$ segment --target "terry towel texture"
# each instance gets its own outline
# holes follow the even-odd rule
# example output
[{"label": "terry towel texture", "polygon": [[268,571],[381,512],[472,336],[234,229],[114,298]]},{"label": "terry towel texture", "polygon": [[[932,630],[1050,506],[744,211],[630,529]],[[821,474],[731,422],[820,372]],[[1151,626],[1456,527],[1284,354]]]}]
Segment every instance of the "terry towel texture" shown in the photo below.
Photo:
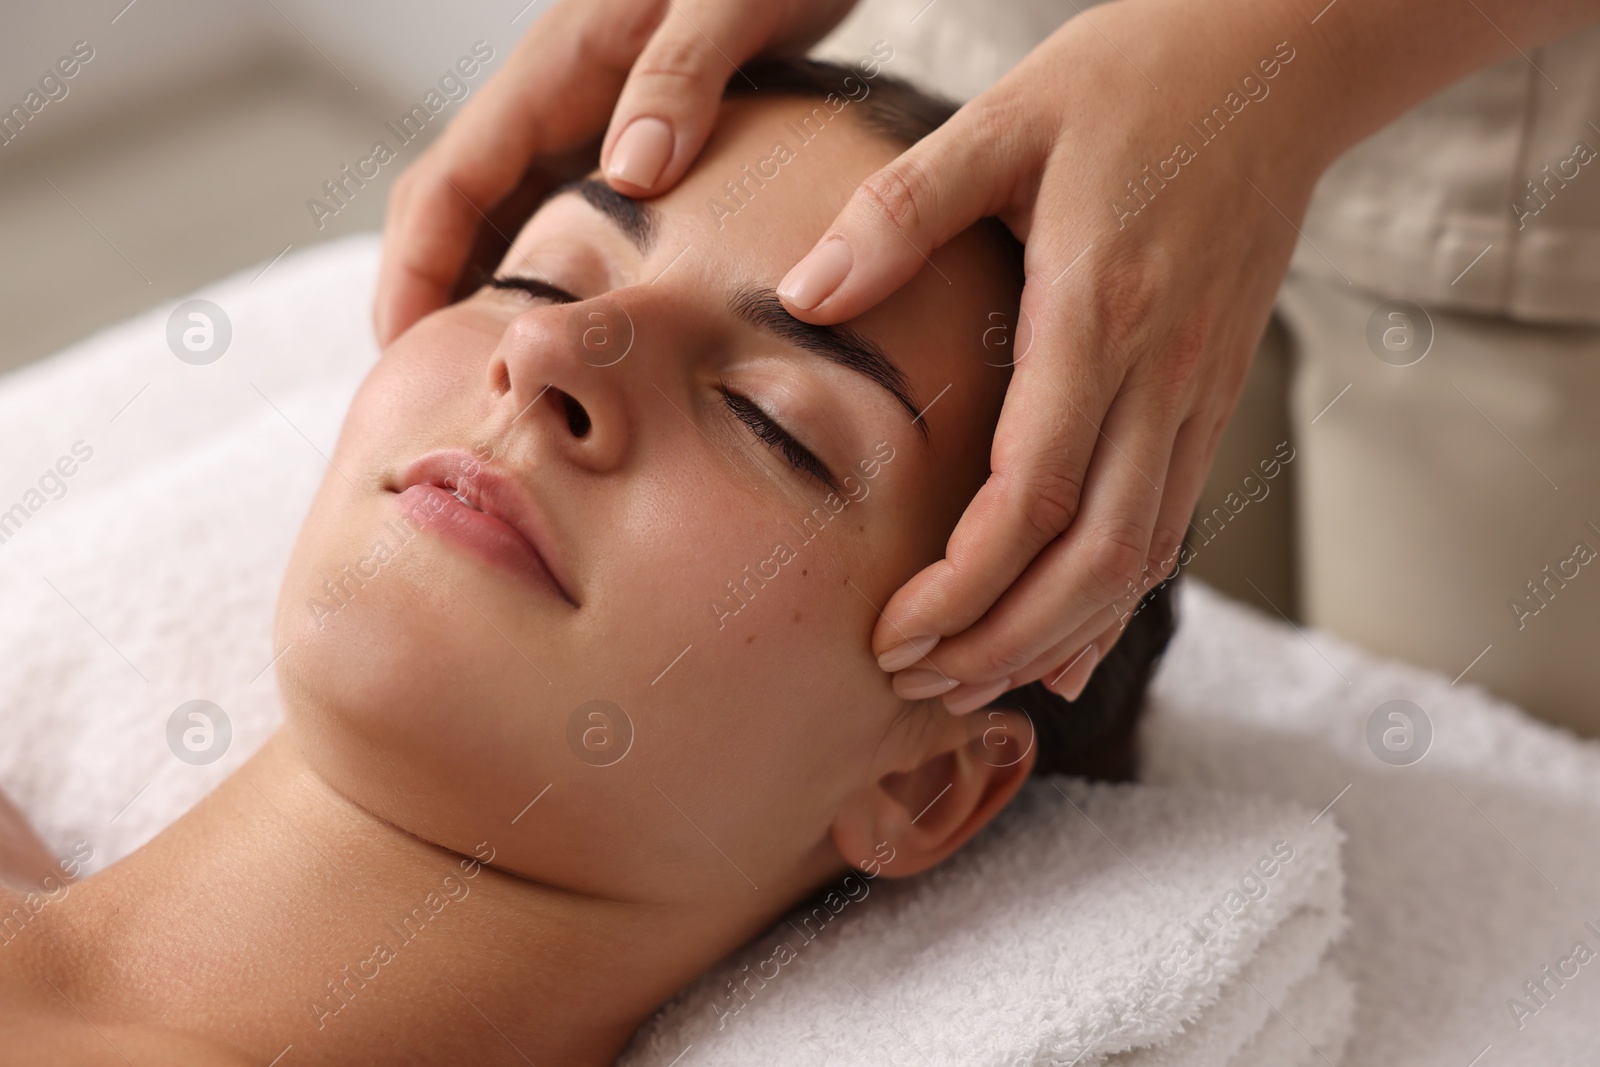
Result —
[{"label": "terry towel texture", "polygon": [[[1352,929],[1334,953],[1356,984],[1358,1003],[1349,1064],[1463,1067],[1469,1063],[1546,1065],[1600,1061],[1600,745],[1539,722],[1471,685],[1374,655],[1329,634],[1293,629],[1195,584],[1182,590],[1183,621],[1156,680],[1142,739],[1146,781],[1256,790],[1336,815],[1347,837],[1342,856]],[[1381,705],[1399,698],[1419,707],[1433,734],[1421,760],[1399,767],[1378,759],[1368,726]],[[1390,724],[1380,713],[1378,737]]]},{"label": "terry towel texture", "polygon": [[1309,1010],[1332,1009],[1320,1023],[1328,1059],[1335,1063],[1348,1031],[1350,998],[1344,978],[1319,964],[1343,925],[1337,829],[1299,808],[1216,792],[1101,785],[1051,778],[1030,783],[997,823],[946,864],[915,881],[898,882],[851,875],[713,969],[667,1006],[619,1062],[627,1067],[862,1064],[1014,1065],[1112,1062],[1133,1065],[1258,1063],[1239,1054],[1298,986],[1313,984],[1329,994]]}]

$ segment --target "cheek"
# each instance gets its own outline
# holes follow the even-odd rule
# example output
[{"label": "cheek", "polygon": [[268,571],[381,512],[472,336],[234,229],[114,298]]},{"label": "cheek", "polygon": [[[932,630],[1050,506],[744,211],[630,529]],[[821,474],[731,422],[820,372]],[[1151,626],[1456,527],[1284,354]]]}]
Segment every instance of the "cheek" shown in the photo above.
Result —
[{"label": "cheek", "polygon": [[[727,520],[683,519],[671,535],[638,545],[630,580],[637,583],[631,611],[613,622],[628,635],[613,644],[617,674],[638,679],[625,697],[637,721],[639,769],[650,768],[652,780],[724,847],[754,859],[779,842],[820,839],[845,795],[866,776],[884,726],[898,706],[888,680],[871,660],[869,642],[875,612],[849,584],[869,588],[848,555],[826,542],[844,531],[830,528],[807,542],[793,529],[753,516],[747,502],[742,510],[697,506],[696,515],[728,514]],[[686,848],[669,825],[651,831]],[[634,821],[653,818],[648,792]]]},{"label": "cheek", "polygon": [[[828,508],[816,492],[787,491],[772,497],[758,496],[719,463],[720,457],[678,451],[671,463],[640,472],[623,508],[610,525],[616,536],[604,549],[610,565],[595,608],[613,625],[643,639],[651,634],[670,656],[693,643],[697,651],[735,649],[742,657],[780,646],[796,657],[837,656],[846,648],[864,656],[872,609],[851,587],[868,588],[865,537],[860,528],[866,504]],[[751,479],[764,488],[771,475],[753,471]]]},{"label": "cheek", "polygon": [[348,409],[334,453],[335,462],[359,464],[416,451],[416,446],[432,443],[439,435],[444,421],[468,402],[488,396],[484,378],[493,340],[462,324],[446,322],[430,330],[426,319],[389,348],[361,384]]},{"label": "cheek", "polygon": [[[738,708],[765,717],[767,707],[842,706],[872,693],[882,680],[870,655],[875,573],[882,569],[866,556],[866,536],[859,528],[871,503],[845,505],[836,515],[798,492],[781,502],[753,501],[740,485],[680,466],[659,471],[655,488],[634,496],[639,503],[617,529],[594,625],[609,636],[594,642],[594,651],[613,659],[617,675],[638,677],[645,703],[690,684],[703,706],[725,708],[723,724],[700,718],[710,731],[738,727]],[[788,736],[800,723],[792,718],[765,734],[771,739]],[[724,747],[734,741],[706,735],[695,744]]]},{"label": "cheek", "polygon": [[[280,588],[274,624],[274,648],[281,653],[276,665],[291,729],[319,734],[325,752],[339,749],[330,739],[439,756],[445,748],[473,749],[473,745],[440,744],[461,733],[460,706],[486,708],[512,703],[495,686],[512,672],[497,661],[497,650],[469,625],[476,620],[450,585],[470,578],[445,550],[406,521],[393,496],[379,488],[402,460],[455,435],[450,425],[470,426],[472,414],[463,404],[448,408],[439,398],[472,396],[487,357],[481,332],[442,311],[424,320],[391,346],[363,381],[349,407],[326,474],[299,533]],[[505,739],[489,728],[466,737],[486,749]],[[351,782],[362,759],[354,756],[335,781]]]},{"label": "cheek", "polygon": [[385,496],[374,492],[401,457],[417,454],[440,429],[440,396],[461,395],[464,377],[475,372],[470,359],[435,356],[448,339],[428,340],[424,321],[389,349],[363,380],[347,411],[332,456],[332,461],[297,537],[280,592],[277,612],[276,647],[281,649],[295,641],[324,634],[331,621],[324,608],[344,616],[346,601],[383,599],[372,594],[360,595],[376,574],[390,575],[400,570],[391,559],[408,555],[408,543]]}]

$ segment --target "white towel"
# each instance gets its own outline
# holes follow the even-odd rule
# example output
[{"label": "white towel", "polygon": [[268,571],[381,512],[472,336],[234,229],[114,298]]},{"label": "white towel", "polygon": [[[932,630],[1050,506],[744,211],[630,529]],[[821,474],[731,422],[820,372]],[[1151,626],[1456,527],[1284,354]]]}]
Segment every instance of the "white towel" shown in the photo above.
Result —
[{"label": "white towel", "polygon": [[[43,473],[82,440],[93,452],[65,482],[65,496],[42,501],[0,550],[0,718],[8,733],[0,752],[0,785],[22,804],[46,840],[63,851],[80,839],[95,850],[90,871],[142,844],[235,769],[274,730],[278,716],[270,614],[293,540],[321,473],[354,387],[377,355],[367,316],[379,242],[364,236],[284,257],[254,284],[258,267],[201,291],[231,318],[233,339],[222,359],[205,367],[180,362],[166,346],[167,318],[177,301],[153,309],[0,381],[0,513],[28,498]],[[235,727],[232,747],[214,764],[192,767],[173,758],[165,743],[167,718],[191,698],[221,705]]]},{"label": "white towel", "polygon": [[[11,744],[0,752],[0,781],[62,852],[81,839],[94,847],[93,870],[139,846],[245,759],[279,722],[270,640],[271,607],[290,546],[353,388],[374,354],[363,332],[377,245],[365,238],[286,258],[255,284],[244,274],[203,292],[231,317],[234,345],[217,365],[192,368],[166,351],[164,306],[0,384],[0,454],[15,443],[36,450],[27,473],[82,436],[96,449],[59,500],[46,502],[0,550],[0,685]],[[1130,1064],[1258,1062],[1235,1057],[1284,1013],[1333,1062],[1348,1028],[1347,995],[1306,1006],[1301,991],[1314,984],[1346,990],[1325,956],[1342,925],[1337,830],[1293,805],[1229,796],[1210,789],[1089,788],[1063,780],[1033,782],[998,824],[937,872],[908,882],[855,881],[865,889],[757,1000],[720,1028],[710,1006],[725,978],[720,970],[699,983],[654,1023],[631,1063],[668,1063],[693,1041],[691,1063],[860,1061],[893,1062],[917,1050],[916,1061],[958,1064],[1114,1060]],[[166,719],[181,702],[211,699],[228,714],[235,740],[223,759],[205,767],[180,762],[166,749]],[[1153,966],[1182,955],[1182,967],[1157,986],[1139,984]],[[1216,934],[1200,944],[1186,926],[1214,907]],[[1250,865],[1266,860],[1274,875],[1256,877],[1232,899]],[[773,947],[759,938],[746,953],[766,959]],[[1273,862],[1279,840],[1294,858]]]},{"label": "white towel", "polygon": [[[1254,790],[1330,811],[1348,835],[1343,858],[1352,931],[1335,953],[1360,992],[1348,1063],[1415,1067],[1516,1064],[1600,1062],[1600,746],[1539,722],[1469,684],[1381,658],[1318,631],[1299,632],[1194,584],[1181,591],[1181,628],[1159,675],[1144,735],[1144,777],[1155,782],[1214,785]],[[1427,714],[1435,734],[1425,757],[1407,767],[1384,764],[1367,744],[1367,722],[1380,703],[1410,699]],[[1545,993],[1532,998],[1524,983],[1542,981]],[[1597,956],[1579,964],[1578,942]]]},{"label": "white towel", "polygon": [[[1337,1064],[1349,1034],[1353,1012],[1353,988],[1325,949],[1346,923],[1337,894],[1337,879],[1331,878],[1264,940],[1242,969],[1239,978],[1225,983],[1217,1000],[1206,1008],[1197,1025],[1188,1026],[1168,1040],[1112,1057],[1111,1062],[1119,1067],[1184,1067],[1201,1064],[1227,1064],[1234,1067],[1277,1065],[1298,1055]],[[1299,1035],[1297,1041],[1274,1043],[1274,1058],[1262,1060],[1260,1047],[1252,1048],[1266,1029],[1276,1023]],[[1327,999],[1308,999],[1310,989],[1327,993]]]},{"label": "white towel", "polygon": [[[1332,959],[1326,959],[1313,974],[1294,986],[1263,1028],[1231,1062],[1232,1067],[1314,1067],[1323,1063],[1340,1064],[1345,1054],[1354,1010],[1354,987]],[[1202,1059],[1179,1060],[1175,1058],[1165,1062],[1191,1064],[1215,1062]]]},{"label": "white towel", "polygon": [[[838,919],[806,926],[804,907],[697,980],[643,1029],[619,1064],[629,1067],[717,1067],[755,1063],[799,1067],[829,1063],[988,1065],[1094,1063],[1138,1065],[1255,1063],[1237,1056],[1280,1010],[1289,1015],[1296,986],[1313,979],[1334,993],[1304,1017],[1329,1047],[1303,1051],[1335,1061],[1349,1024],[1347,985],[1323,958],[1343,926],[1337,830],[1300,808],[1220,793],[1099,785],[1054,778],[1032,782],[992,828],[931,874],[906,882],[853,880],[855,895],[839,892]],[[1209,926],[1200,917],[1219,907]]]}]

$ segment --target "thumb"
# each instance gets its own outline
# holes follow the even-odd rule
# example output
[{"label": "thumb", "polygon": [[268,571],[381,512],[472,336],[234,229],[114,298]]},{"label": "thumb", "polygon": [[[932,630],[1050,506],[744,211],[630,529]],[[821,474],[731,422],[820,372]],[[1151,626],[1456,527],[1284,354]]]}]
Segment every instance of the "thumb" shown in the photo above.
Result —
[{"label": "thumb", "polygon": [[767,27],[734,4],[698,4],[680,2],[668,4],[663,19],[631,68],[601,147],[601,168],[607,180],[622,193],[632,196],[654,195],[670,189],[688,169],[711,133],[725,86],[731,77],[744,78],[737,66],[758,51],[764,43]]},{"label": "thumb", "polygon": [[1010,205],[1010,192],[1023,184],[1019,150],[999,145],[998,124],[969,104],[934,132],[861,182],[819,243],[784,278],[776,292],[792,315],[810,323],[831,324],[854,318],[890,295],[927,265],[932,252],[983,217],[1002,214]]}]

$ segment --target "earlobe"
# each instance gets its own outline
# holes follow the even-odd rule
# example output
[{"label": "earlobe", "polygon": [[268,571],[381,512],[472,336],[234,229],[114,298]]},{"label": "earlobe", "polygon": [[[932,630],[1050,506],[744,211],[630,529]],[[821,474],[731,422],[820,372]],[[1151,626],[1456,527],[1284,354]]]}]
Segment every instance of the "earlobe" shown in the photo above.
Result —
[{"label": "earlobe", "polygon": [[892,771],[863,786],[841,805],[830,830],[835,845],[844,862],[870,873],[902,877],[924,872],[955,852],[1006,806],[1031,773],[1037,750],[1031,721],[1020,711],[994,708],[958,718],[938,709],[941,729],[927,731],[926,742],[908,769]]}]

